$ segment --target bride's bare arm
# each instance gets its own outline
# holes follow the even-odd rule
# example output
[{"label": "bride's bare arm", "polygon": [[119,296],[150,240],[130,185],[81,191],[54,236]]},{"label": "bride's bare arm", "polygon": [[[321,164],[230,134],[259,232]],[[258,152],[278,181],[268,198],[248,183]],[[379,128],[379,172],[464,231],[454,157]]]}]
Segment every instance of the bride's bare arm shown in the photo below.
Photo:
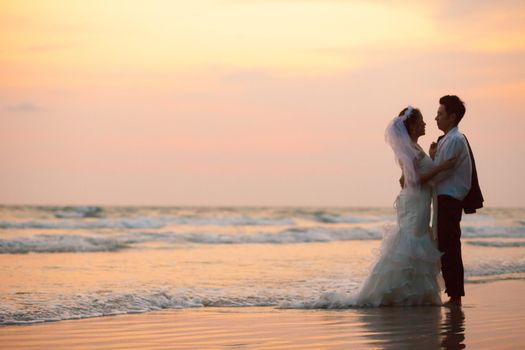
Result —
[{"label": "bride's bare arm", "polygon": [[440,164],[436,166],[430,171],[427,173],[420,175],[420,183],[424,184],[441,172],[449,169],[453,167],[456,161],[457,157],[454,157],[444,161]]}]

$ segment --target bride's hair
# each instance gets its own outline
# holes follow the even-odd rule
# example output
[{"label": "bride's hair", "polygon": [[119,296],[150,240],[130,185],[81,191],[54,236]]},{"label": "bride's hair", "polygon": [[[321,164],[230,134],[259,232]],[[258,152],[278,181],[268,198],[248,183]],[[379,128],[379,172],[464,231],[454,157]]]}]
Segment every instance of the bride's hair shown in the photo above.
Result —
[{"label": "bride's hair", "polygon": [[[417,116],[421,116],[422,117],[420,110],[416,108],[412,108],[411,112],[403,122],[406,129],[410,136],[411,131],[411,127],[415,124],[417,120]],[[402,117],[408,109],[408,108],[409,107],[405,108],[400,112],[398,116]]]},{"label": "bride's hair", "polygon": [[420,111],[410,106],[402,110],[398,117],[396,117],[390,121],[385,131],[385,140],[393,149],[396,161],[402,169],[406,184],[408,188],[413,189],[419,187],[419,178],[416,171],[415,162],[419,155],[419,151],[414,145],[410,137],[411,132],[410,131],[418,120],[417,116],[421,115]]}]

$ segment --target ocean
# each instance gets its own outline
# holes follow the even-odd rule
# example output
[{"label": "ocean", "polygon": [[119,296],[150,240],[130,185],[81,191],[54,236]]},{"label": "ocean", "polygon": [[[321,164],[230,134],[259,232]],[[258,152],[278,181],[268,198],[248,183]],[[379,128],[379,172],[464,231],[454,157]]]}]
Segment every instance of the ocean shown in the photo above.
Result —
[{"label": "ocean", "polygon": [[[283,303],[299,304],[313,300],[326,291],[354,291],[367,274],[378,248],[385,229],[395,223],[394,208],[232,207],[102,207],[0,206],[0,325],[21,324],[145,312],[162,309],[262,306],[277,307]],[[462,223],[462,244],[466,283],[490,283],[501,279],[525,279],[525,208],[486,208],[473,215],[464,215]]]}]

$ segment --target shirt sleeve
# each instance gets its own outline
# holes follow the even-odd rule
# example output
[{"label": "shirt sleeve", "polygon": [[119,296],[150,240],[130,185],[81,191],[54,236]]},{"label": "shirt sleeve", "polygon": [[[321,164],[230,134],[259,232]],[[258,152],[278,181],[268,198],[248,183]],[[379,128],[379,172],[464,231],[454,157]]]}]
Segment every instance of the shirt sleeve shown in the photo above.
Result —
[{"label": "shirt sleeve", "polygon": [[[444,144],[436,158],[435,162],[434,162],[436,166],[440,164],[444,161],[454,157],[458,157],[458,161],[460,157],[464,152],[464,142],[460,139],[456,137],[446,141],[448,142]],[[434,183],[438,183],[451,176],[458,164],[457,165],[457,161],[453,168],[443,171],[439,172],[433,179]]]}]

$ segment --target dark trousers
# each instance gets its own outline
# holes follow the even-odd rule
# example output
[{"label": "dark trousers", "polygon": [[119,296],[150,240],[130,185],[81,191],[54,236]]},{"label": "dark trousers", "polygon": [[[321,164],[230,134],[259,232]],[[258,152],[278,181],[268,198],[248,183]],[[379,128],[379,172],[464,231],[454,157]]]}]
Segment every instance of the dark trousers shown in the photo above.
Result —
[{"label": "dark trousers", "polygon": [[460,223],[462,215],[462,202],[450,196],[440,195],[438,197],[437,225],[438,237],[438,249],[444,253],[441,258],[442,268],[442,272],[446,288],[445,292],[452,297],[461,296],[465,296],[464,287],[464,272],[461,254],[461,244],[460,240],[461,234]]}]

